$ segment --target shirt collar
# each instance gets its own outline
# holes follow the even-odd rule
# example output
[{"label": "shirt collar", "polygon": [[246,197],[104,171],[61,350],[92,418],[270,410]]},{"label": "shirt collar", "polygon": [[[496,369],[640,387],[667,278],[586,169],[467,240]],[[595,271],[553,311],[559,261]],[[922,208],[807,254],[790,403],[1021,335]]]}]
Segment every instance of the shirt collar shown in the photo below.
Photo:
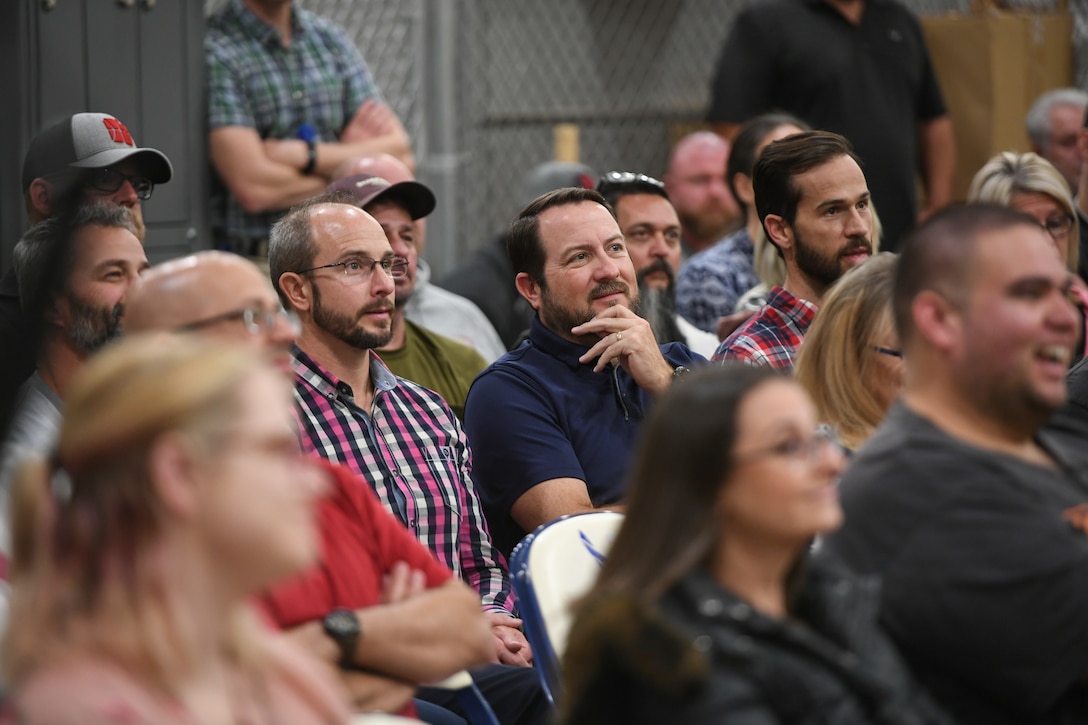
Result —
[{"label": "shirt collar", "polygon": [[[296,378],[315,388],[323,396],[333,399],[342,394],[354,396],[354,392],[349,385],[336,377],[296,345],[293,347],[294,371]],[[398,385],[398,378],[385,365],[375,352],[370,350],[370,378],[376,394],[395,389]]]},{"label": "shirt collar", "polygon": [[[249,35],[256,39],[263,45],[273,45],[277,47],[282,47],[282,37],[278,30],[263,21],[247,7],[242,0],[231,0],[227,12],[232,13],[239,26]],[[292,4],[291,13],[292,34],[295,38],[311,29],[311,22],[304,12]]]},{"label": "shirt collar", "polygon": [[533,318],[530,329],[529,339],[535,347],[565,363],[572,370],[586,369],[586,365],[578,360],[589,348],[580,344],[572,342],[558,335],[543,324],[538,314]]}]

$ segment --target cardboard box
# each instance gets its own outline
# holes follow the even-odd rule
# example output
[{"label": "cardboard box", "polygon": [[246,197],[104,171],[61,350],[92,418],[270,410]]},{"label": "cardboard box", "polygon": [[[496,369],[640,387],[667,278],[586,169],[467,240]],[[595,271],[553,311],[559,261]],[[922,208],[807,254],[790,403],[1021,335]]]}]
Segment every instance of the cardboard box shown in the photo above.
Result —
[{"label": "cardboard box", "polygon": [[1001,9],[993,0],[973,0],[970,14],[955,13],[920,17],[930,53],[955,129],[957,149],[957,167],[954,191],[957,199],[963,199],[974,173],[994,154],[1007,150],[1030,151],[1024,120],[1031,103],[1044,91],[1072,85],[1074,77],[1073,58],[1073,19],[1062,0],[1053,12],[1032,12]]}]

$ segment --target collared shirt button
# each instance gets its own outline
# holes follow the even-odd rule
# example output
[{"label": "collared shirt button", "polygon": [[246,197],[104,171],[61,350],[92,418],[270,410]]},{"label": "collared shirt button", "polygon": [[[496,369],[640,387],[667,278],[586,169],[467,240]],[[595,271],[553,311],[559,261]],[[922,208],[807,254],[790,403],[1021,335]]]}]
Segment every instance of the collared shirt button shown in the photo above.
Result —
[{"label": "collared shirt button", "polygon": [[714,598],[709,598],[702,601],[699,605],[699,610],[704,616],[711,617],[719,615],[724,609],[724,605],[721,600]]}]

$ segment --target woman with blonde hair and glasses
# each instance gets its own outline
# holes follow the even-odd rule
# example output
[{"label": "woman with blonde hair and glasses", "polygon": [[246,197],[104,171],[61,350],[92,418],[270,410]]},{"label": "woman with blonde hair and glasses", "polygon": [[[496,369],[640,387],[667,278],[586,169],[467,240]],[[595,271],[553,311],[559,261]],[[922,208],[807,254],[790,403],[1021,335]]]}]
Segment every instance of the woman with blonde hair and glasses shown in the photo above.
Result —
[{"label": "woman with blonde hair and glasses", "polygon": [[1,658],[18,723],[61,725],[80,723],[224,723],[253,725],[347,722],[347,698],[332,678],[281,636],[267,629],[248,603],[249,596],[315,562],[319,541],[313,509],[326,484],[318,466],[300,455],[293,426],[291,385],[251,351],[164,337],[125,341],[93,358],[66,397],[66,410],[56,450],[49,460],[30,462],[21,469],[13,493],[12,609]]},{"label": "woman with blonde hair and glasses", "polygon": [[795,377],[813,399],[819,419],[837,429],[846,448],[852,452],[865,442],[882,420],[896,397],[902,384],[903,368],[902,355],[895,330],[892,298],[897,256],[882,252],[849,271],[832,286],[826,295],[804,340],[794,370]]},{"label": "woman with blonde hair and glasses", "polygon": [[[1079,256],[1079,222],[1070,188],[1061,173],[1047,160],[1032,152],[1024,153],[1003,152],[991,158],[976,174],[969,188],[967,202],[989,203],[1014,208],[1034,217],[1050,236],[1060,257],[1071,274],[1077,275]],[[1071,293],[1083,320],[1088,309],[1088,287],[1079,277],[1075,277]],[[1087,328],[1083,325],[1074,363],[1084,355]]]}]

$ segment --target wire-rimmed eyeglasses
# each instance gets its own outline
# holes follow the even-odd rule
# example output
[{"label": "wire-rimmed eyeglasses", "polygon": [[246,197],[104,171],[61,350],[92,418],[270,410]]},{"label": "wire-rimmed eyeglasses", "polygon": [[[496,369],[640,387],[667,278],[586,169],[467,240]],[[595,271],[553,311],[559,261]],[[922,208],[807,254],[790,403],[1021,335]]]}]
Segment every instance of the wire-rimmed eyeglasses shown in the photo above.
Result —
[{"label": "wire-rimmed eyeglasses", "polygon": [[285,312],[280,309],[271,310],[254,307],[247,307],[196,321],[174,328],[179,332],[191,331],[205,328],[233,320],[241,320],[249,334],[255,336],[270,333],[281,318],[289,324],[297,333],[299,329],[298,318],[292,313]]},{"label": "wire-rimmed eyeglasses", "polygon": [[314,267],[296,272],[298,274],[304,274],[323,269],[342,267],[344,275],[353,280],[363,281],[371,277],[375,268],[380,267],[385,274],[394,280],[406,276],[408,268],[408,262],[406,258],[393,256],[374,261],[365,257],[354,257],[338,262]]},{"label": "wire-rimmed eyeglasses", "polygon": [[1074,221],[1073,217],[1067,214],[1062,214],[1049,217],[1045,221],[1040,223],[1043,229],[1050,235],[1052,239],[1061,239],[1068,235],[1072,228]]}]

